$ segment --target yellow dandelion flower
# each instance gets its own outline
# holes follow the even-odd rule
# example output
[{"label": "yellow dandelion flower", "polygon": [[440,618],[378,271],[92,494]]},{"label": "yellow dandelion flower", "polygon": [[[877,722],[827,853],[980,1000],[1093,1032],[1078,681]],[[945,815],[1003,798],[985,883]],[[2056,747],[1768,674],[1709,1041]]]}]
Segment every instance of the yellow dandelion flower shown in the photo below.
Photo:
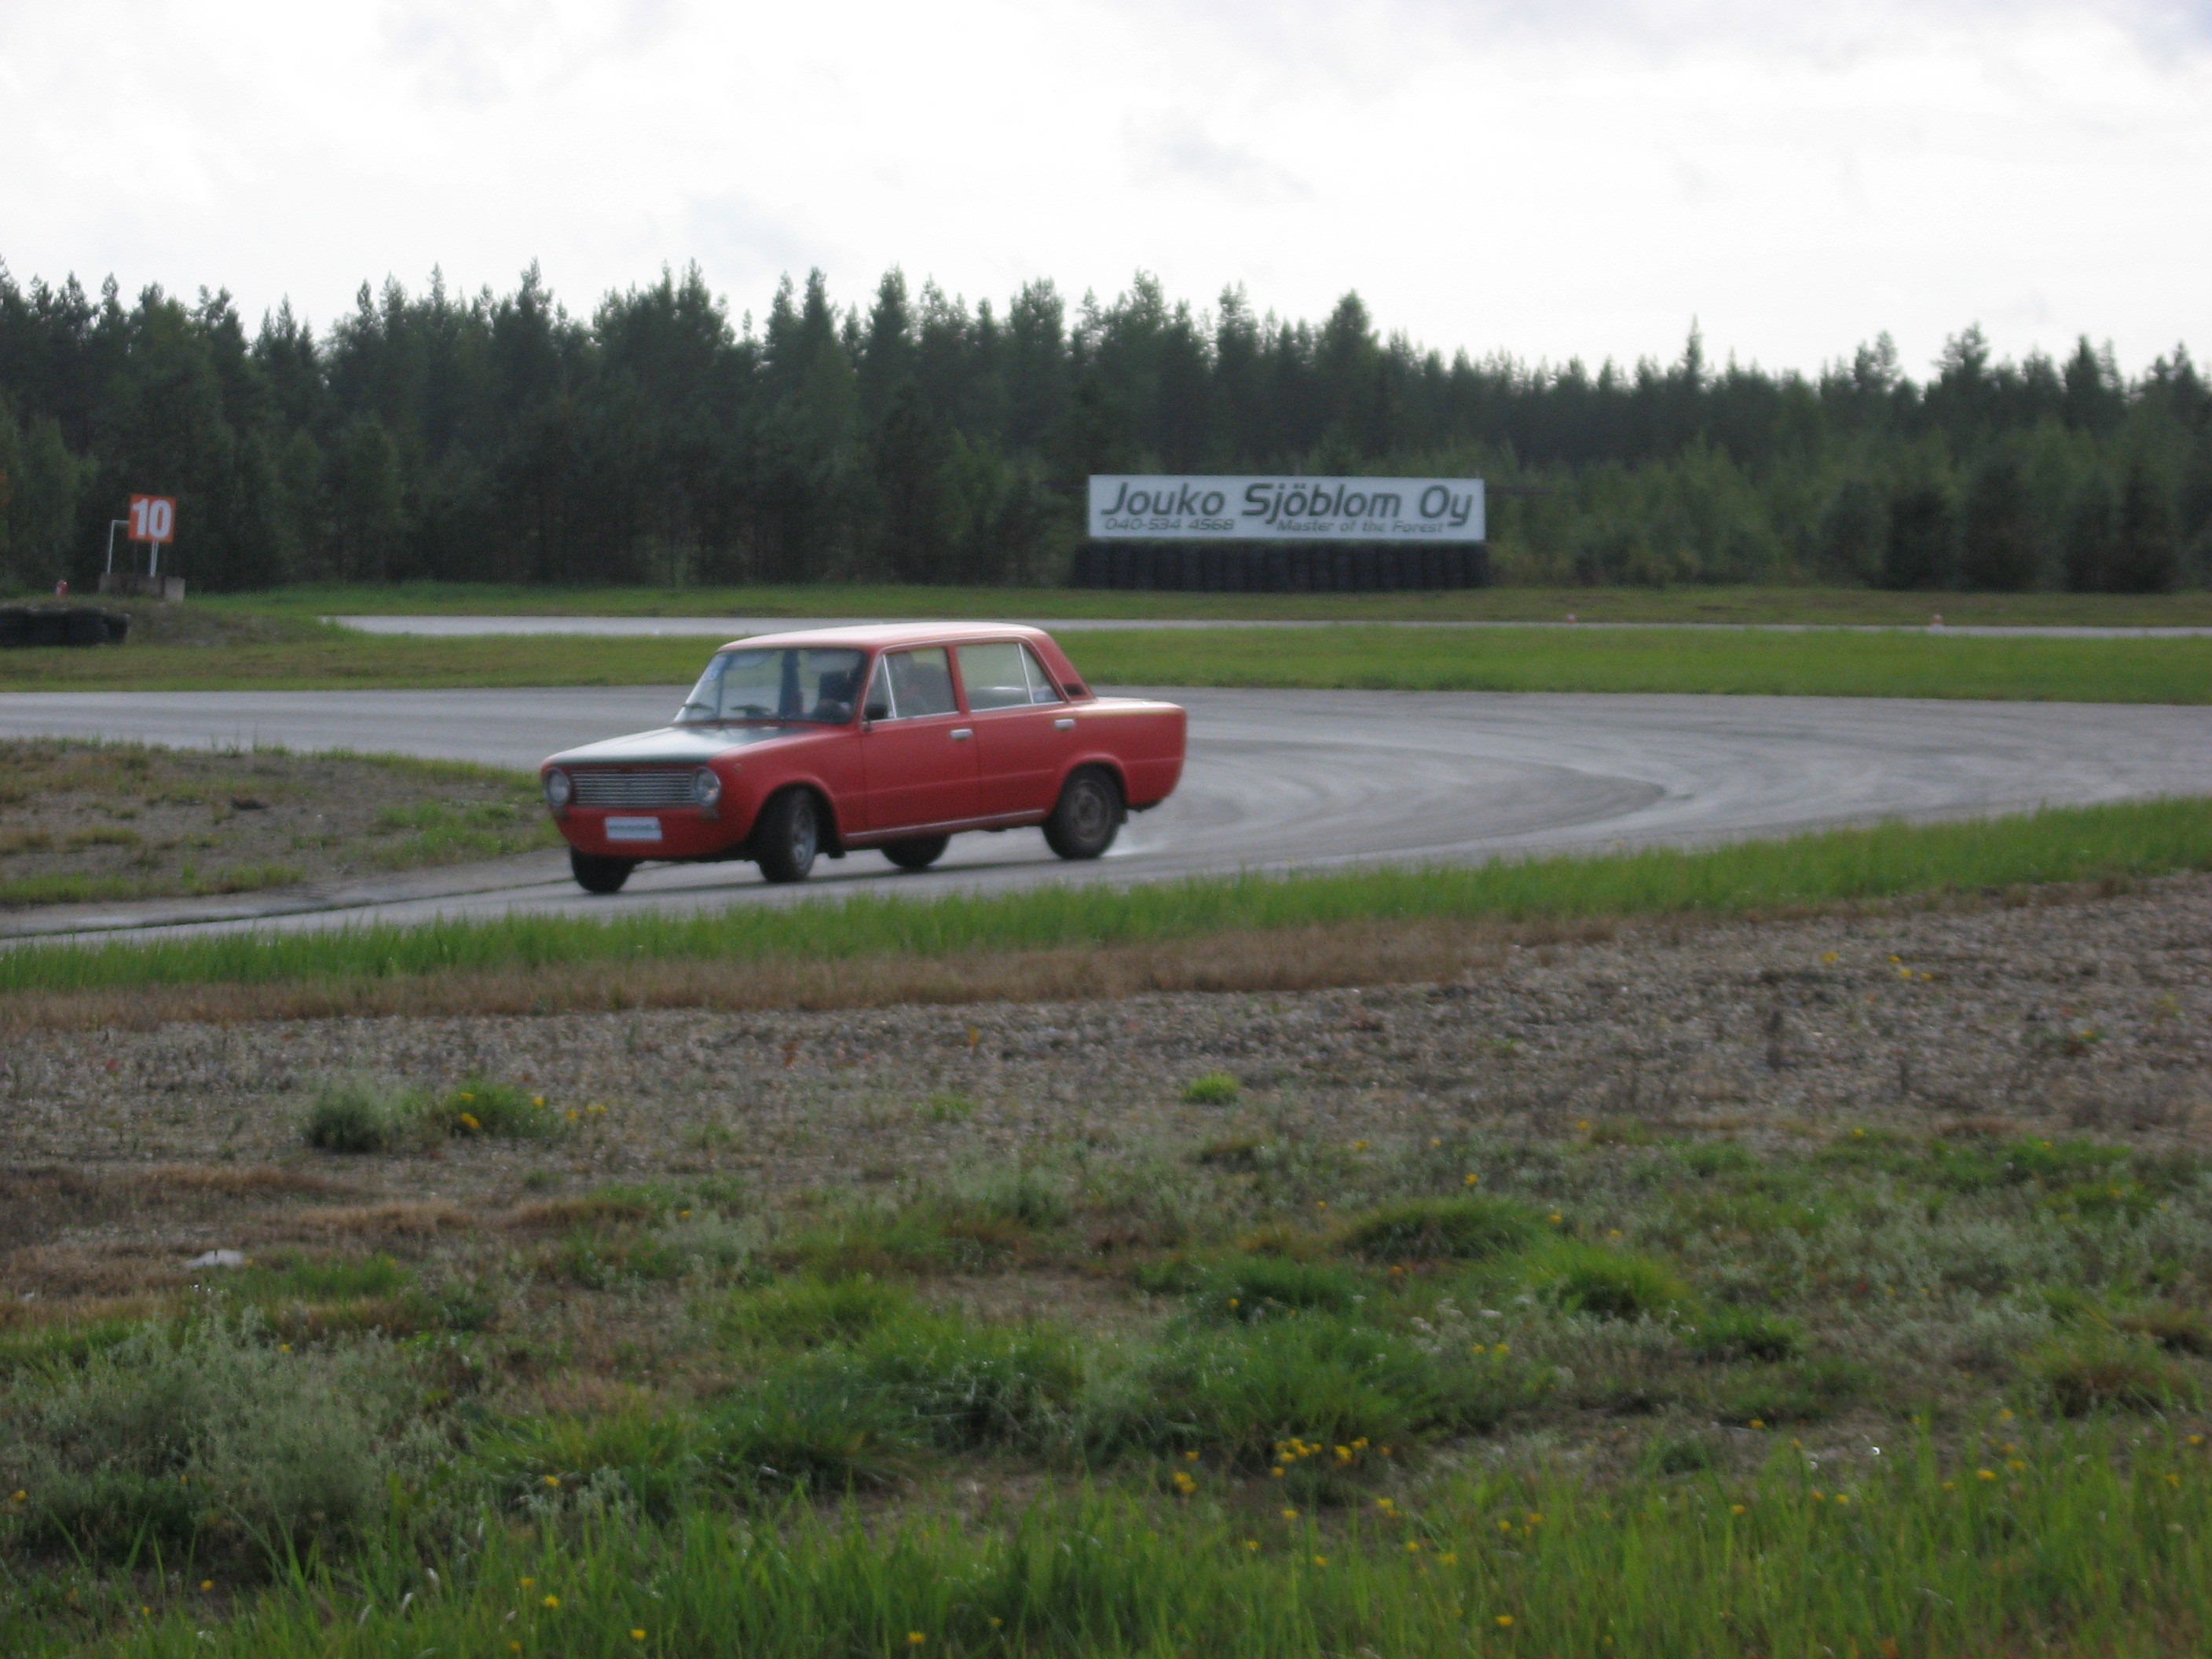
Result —
[{"label": "yellow dandelion flower", "polygon": [[459,1118],[462,1127],[471,1133],[478,1132],[482,1127],[478,1120],[470,1113],[463,1112]]},{"label": "yellow dandelion flower", "polygon": [[1747,1512],[1747,1506],[1740,1503],[1731,1505],[1731,1514],[1738,1516],[1741,1516]]},{"label": "yellow dandelion flower", "polygon": [[1465,1176],[1463,1184],[1471,1187],[1480,1183],[1480,1176],[1478,1173],[1471,1172]]},{"label": "yellow dandelion flower", "polygon": [[27,1500],[27,1491],[18,1490],[12,1494],[11,1501],[17,1503],[22,1503]]},{"label": "yellow dandelion flower", "polygon": [[526,1589],[533,1586],[536,1581],[533,1577],[524,1577],[520,1579],[520,1587]]},{"label": "yellow dandelion flower", "polygon": [[926,1642],[925,1633],[919,1632],[909,1632],[906,1639],[910,1646],[921,1646]]},{"label": "yellow dandelion flower", "polygon": [[1563,1218],[1560,1212],[1555,1212],[1550,1214],[1547,1218],[1550,1223],[1556,1224],[1562,1223]]},{"label": "yellow dandelion flower", "polygon": [[200,1588],[203,1592],[211,1591],[214,1587],[214,1580],[203,1580]]},{"label": "yellow dandelion flower", "polygon": [[1993,1481],[1997,1478],[1994,1472],[1987,1468],[1981,1468],[1977,1470],[1977,1479],[1984,1481]]},{"label": "yellow dandelion flower", "polygon": [[[2002,1408],[1999,1416],[1999,1421],[2008,1421],[2013,1420],[2014,1413],[2010,1408]],[[2043,1143],[2047,1146],[2049,1143]]]},{"label": "yellow dandelion flower", "polygon": [[1249,1552],[1256,1552],[1259,1548],[1258,1540],[1246,1540],[1243,1547]]},{"label": "yellow dandelion flower", "polygon": [[557,1609],[561,1603],[557,1596],[549,1594],[542,1599],[541,1605],[550,1610]]},{"label": "yellow dandelion flower", "polygon": [[562,1483],[558,1476],[548,1474],[543,1477],[544,1484],[550,1488],[558,1488]]},{"label": "yellow dandelion flower", "polygon": [[1851,1500],[1849,1494],[1837,1494],[1833,1500],[1839,1505],[1847,1505]]},{"label": "yellow dandelion flower", "polygon": [[629,1633],[633,1641],[641,1643],[647,1639],[647,1632],[641,1628],[633,1628]]},{"label": "yellow dandelion flower", "polygon": [[1324,1211],[1328,1207],[1327,1200],[1318,1200],[1316,1203],[1316,1209]]},{"label": "yellow dandelion flower", "polygon": [[1497,1616],[1495,1621],[1498,1626],[1502,1629],[1509,1628],[1514,1624],[1514,1617],[1510,1614],[1501,1614]]},{"label": "yellow dandelion flower", "polygon": [[532,1097],[532,1103],[534,1107],[543,1108],[546,1103],[545,1097],[541,1095]]},{"label": "yellow dandelion flower", "polygon": [[1763,1430],[1765,1425],[1762,1419],[1755,1418],[1750,1420],[1749,1426],[1754,1430]]},{"label": "yellow dandelion flower", "polygon": [[1328,1558],[1324,1555],[1316,1554],[1311,1558],[1313,1565],[1318,1568],[1324,1567],[1328,1565]]},{"label": "yellow dandelion flower", "polygon": [[1457,1558],[1455,1552],[1445,1552],[1438,1554],[1437,1558],[1439,1564],[1444,1565],[1452,1565],[1456,1564]]},{"label": "yellow dandelion flower", "polygon": [[1294,1520],[1298,1517],[1299,1512],[1296,1508],[1285,1507],[1280,1512],[1283,1518],[1286,1520]]},{"label": "yellow dandelion flower", "polygon": [[1410,1553],[1417,1553],[1420,1552],[1422,1547],[1419,1540],[1408,1540],[1405,1546],[1406,1551]]},{"label": "yellow dandelion flower", "polygon": [[2188,1444],[2197,1445],[2203,1443],[2204,1437],[2201,1434],[2192,1434],[2188,1437]]}]

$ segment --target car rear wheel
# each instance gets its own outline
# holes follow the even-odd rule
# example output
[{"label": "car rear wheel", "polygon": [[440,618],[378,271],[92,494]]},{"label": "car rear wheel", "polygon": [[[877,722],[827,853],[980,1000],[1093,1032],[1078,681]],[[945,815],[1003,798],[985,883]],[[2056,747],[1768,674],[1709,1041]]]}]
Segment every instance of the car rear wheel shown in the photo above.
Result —
[{"label": "car rear wheel", "polygon": [[611,894],[617,891],[623,886],[635,866],[636,860],[588,854],[571,848],[572,872],[577,883],[587,891],[597,894]]},{"label": "car rear wheel", "polygon": [[1053,851],[1065,860],[1089,860],[1099,857],[1112,846],[1126,813],[1117,781],[1100,768],[1085,768],[1068,778],[1053,812],[1042,826],[1046,840]]},{"label": "car rear wheel", "polygon": [[920,837],[887,844],[880,849],[891,862],[903,870],[917,872],[926,869],[941,857],[949,844],[949,836]]},{"label": "car rear wheel", "polygon": [[821,846],[819,811],[813,796],[805,788],[793,788],[775,797],[764,810],[755,833],[757,861],[765,880],[784,884],[803,881],[807,878]]}]

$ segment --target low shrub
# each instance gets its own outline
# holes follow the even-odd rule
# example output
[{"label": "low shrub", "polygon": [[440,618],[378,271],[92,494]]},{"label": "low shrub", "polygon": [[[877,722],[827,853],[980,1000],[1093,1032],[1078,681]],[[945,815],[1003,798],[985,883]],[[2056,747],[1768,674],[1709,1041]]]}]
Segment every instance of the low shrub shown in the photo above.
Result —
[{"label": "low shrub", "polygon": [[1836,1357],[1765,1366],[1727,1379],[1719,1391],[1713,1413],[1717,1421],[1738,1425],[1818,1422],[1858,1401],[1869,1389],[1871,1375],[1864,1366]]},{"label": "low shrub", "polygon": [[[1191,1333],[1096,1393],[1085,1425],[1085,1444],[1093,1457],[1105,1459],[1139,1451],[1199,1453],[1247,1470],[1299,1468],[1327,1474],[1352,1474],[1405,1450],[1425,1433],[1486,1430],[1540,1395],[1541,1386],[1524,1364],[1504,1352],[1445,1357],[1389,1334],[1320,1314],[1233,1329]],[[1293,1444],[1327,1449],[1310,1465],[1302,1454],[1285,1462],[1282,1450]]]},{"label": "low shrub", "polygon": [[1352,1311],[1369,1288],[1360,1275],[1337,1264],[1272,1255],[1245,1255],[1218,1260],[1198,1266],[1186,1288],[1194,1311],[1206,1319],[1250,1323],[1269,1316],[1316,1310],[1341,1314]]},{"label": "low shrub", "polygon": [[1753,1310],[1723,1309],[1711,1311],[1699,1317],[1686,1336],[1688,1349],[1700,1359],[1715,1360],[1751,1359],[1774,1362],[1796,1358],[1803,1346],[1803,1329],[1796,1321]]},{"label": "low shrub", "polygon": [[1528,1261],[1525,1270],[1529,1286],[1563,1311],[1613,1319],[1657,1318],[1675,1310],[1689,1299],[1688,1289],[1671,1268],[1650,1257],[1577,1241],[1562,1239],[1551,1242]]},{"label": "low shrub", "polygon": [[420,1102],[408,1096],[395,1096],[362,1082],[345,1082],[329,1085],[318,1093],[301,1125],[306,1144],[320,1151],[352,1155],[392,1152],[414,1141],[422,1127]]},{"label": "low shrub", "polygon": [[822,1348],[801,1359],[775,1380],[800,1397],[846,1401],[866,1419],[885,1413],[915,1436],[945,1449],[961,1450],[990,1445],[1045,1443],[1073,1410],[1085,1378],[1079,1350],[1066,1334],[1043,1325],[984,1325],[943,1316],[917,1313],[884,1321],[849,1344]]},{"label": "low shrub", "polygon": [[547,1416],[515,1420],[479,1440],[472,1454],[476,1470],[502,1499],[512,1504],[544,1505],[562,1501],[625,1499],[652,1518],[665,1519],[714,1480],[714,1470],[703,1454],[705,1439],[695,1418],[685,1413],[656,1412],[634,1403],[586,1414]]},{"label": "low shrub", "polygon": [[811,1347],[859,1340],[892,1321],[910,1316],[917,1309],[912,1294],[862,1274],[835,1280],[805,1276],[734,1294],[720,1315],[720,1325],[726,1336],[738,1341],[793,1347]]},{"label": "low shrub", "polygon": [[702,1423],[699,1454],[732,1488],[765,1490],[803,1488],[821,1494],[894,1485],[911,1473],[922,1449],[913,1423],[897,1401],[880,1391],[862,1388],[824,1391],[818,1374],[772,1378],[710,1414]]},{"label": "low shrub", "polygon": [[2119,1330],[2149,1339],[2167,1352],[2185,1353],[2201,1357],[2212,1353],[2212,1324],[2201,1311],[2174,1304],[2153,1304],[2113,1318],[2112,1324]]},{"label": "low shrub", "polygon": [[1336,1239],[1341,1249],[1375,1261],[1479,1260],[1509,1254],[1528,1244],[1540,1231],[1536,1217],[1520,1204],[1476,1195],[1410,1200],[1379,1208],[1346,1224]]},{"label": "low shrub", "polygon": [[1232,1103],[1241,1097],[1242,1088],[1237,1079],[1225,1072],[1216,1071],[1203,1074],[1186,1084],[1181,1097],[1187,1103],[1202,1105],[1224,1105]]},{"label": "low shrub", "polygon": [[471,1079],[438,1100],[428,1115],[447,1134],[458,1138],[550,1139],[566,1127],[566,1120],[549,1105],[545,1097],[511,1085]]},{"label": "low shrub", "polygon": [[391,1351],[369,1343],[317,1353],[283,1352],[251,1310],[234,1321],[212,1320],[176,1332],[149,1326],[72,1370],[19,1375],[0,1399],[0,1483],[26,1498],[0,1514],[0,1529],[15,1529],[23,1540],[111,1558],[155,1542],[269,1557],[355,1534],[384,1512],[394,1476],[428,1462],[428,1428],[410,1415],[410,1391]]},{"label": "low shrub", "polygon": [[2024,1373],[2045,1393],[2060,1413],[2075,1418],[2101,1410],[2152,1411],[2194,1401],[2197,1389],[2188,1375],[2162,1355],[2156,1343],[2144,1337],[2087,1322],[2068,1331],[2028,1356]]}]

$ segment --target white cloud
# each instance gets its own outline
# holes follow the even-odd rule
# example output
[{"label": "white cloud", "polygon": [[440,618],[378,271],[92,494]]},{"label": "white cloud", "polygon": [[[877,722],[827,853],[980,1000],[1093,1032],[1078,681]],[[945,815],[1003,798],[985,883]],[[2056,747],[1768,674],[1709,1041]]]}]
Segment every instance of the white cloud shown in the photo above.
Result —
[{"label": "white cloud", "polygon": [[1200,302],[1241,281],[1257,307],[1312,317],[1357,287],[1380,322],[1432,343],[1543,357],[1672,356],[1694,314],[1715,352],[1809,368],[1887,327],[1916,366],[1977,318],[2007,352],[2110,336],[2131,365],[2185,337],[2212,347],[2212,218],[2195,207],[2212,164],[2212,16],[2203,6],[1929,3],[1812,8],[1582,0],[1547,6],[1381,0],[1363,6],[1121,3],[812,9],[528,0],[330,6],[84,0],[0,11],[1,253],[15,274],[231,287],[251,313],[283,297],[326,319],[366,277],[507,286],[533,257],[571,309],[696,258],[738,311],[763,309],[779,271],[823,265],[842,300],[860,301],[890,264],[975,299],[1038,276],[1111,293],[1140,266]]}]

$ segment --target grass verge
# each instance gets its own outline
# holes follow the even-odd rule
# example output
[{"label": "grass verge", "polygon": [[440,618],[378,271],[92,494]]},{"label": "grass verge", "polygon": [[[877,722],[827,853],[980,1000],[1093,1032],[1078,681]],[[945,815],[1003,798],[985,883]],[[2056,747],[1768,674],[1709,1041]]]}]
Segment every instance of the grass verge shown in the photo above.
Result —
[{"label": "grass verge", "polygon": [[0,907],[254,891],[325,878],[407,870],[507,855],[560,844],[531,775],[454,762],[338,753],[292,755],[279,748],[174,749],[86,739],[0,739]]},{"label": "grass verge", "polygon": [[1585,622],[1711,623],[1777,622],[1918,626],[1939,612],[1953,625],[2212,626],[2212,592],[2191,592],[2163,596],[1922,592],[1814,586],[1736,586],[1585,588],[1501,587],[1449,592],[1354,594],[1250,594],[841,584],[714,587],[554,587],[520,585],[410,582],[370,586],[305,586],[195,599],[192,607],[238,615],[309,619],[333,614],[380,614],[975,617],[1024,619],[1080,618],[1559,621],[1571,613]]},{"label": "grass verge", "polygon": [[[1657,848],[1617,855],[1500,860],[1474,866],[1210,878],[1125,889],[1055,887],[1000,896],[951,896],[925,902],[860,897],[775,908],[744,906],[703,916],[629,915],[612,921],[538,917],[87,945],[26,945],[0,954],[0,997],[199,986],[371,983],[422,976],[556,973],[591,963],[850,963],[878,957],[939,960],[976,953],[1129,947],[1215,935],[1382,925],[1416,929],[1455,922],[1565,922],[1622,916],[1796,909],[1953,890],[2138,878],[2212,868],[2212,800],[2174,799],[2041,811],[1999,819],[1826,831],[1701,850]],[[623,995],[621,977],[599,973],[597,1006]]]},{"label": "grass verge", "polygon": [[[1798,695],[2201,704],[2212,699],[2212,639],[1975,638],[1957,634],[1748,634],[1613,629],[1490,630],[1335,626],[1310,629],[1238,629],[1081,633],[1064,641],[1078,666],[1096,684],[1334,689]],[[311,638],[223,648],[158,645],[114,651],[15,651],[0,657],[0,690],[252,690],[689,684],[715,644],[708,639],[493,636],[461,640],[365,635],[325,629]]]},{"label": "grass verge", "polygon": [[2114,640],[1963,637],[1956,635],[1835,633],[1723,634],[1621,629],[1495,631],[1341,627],[1325,629],[1101,633],[1076,635],[1067,641],[1079,666],[1099,684],[1416,690],[1710,694],[2197,704],[2212,701],[2212,638]]}]

